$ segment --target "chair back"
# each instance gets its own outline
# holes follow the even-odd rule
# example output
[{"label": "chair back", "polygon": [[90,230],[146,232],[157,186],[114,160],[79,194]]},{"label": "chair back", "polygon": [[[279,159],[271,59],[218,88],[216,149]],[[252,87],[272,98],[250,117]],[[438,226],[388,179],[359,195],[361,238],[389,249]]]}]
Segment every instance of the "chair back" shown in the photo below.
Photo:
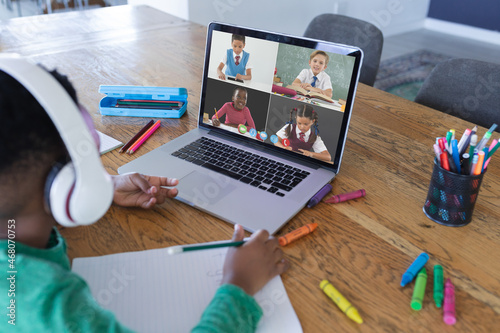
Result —
[{"label": "chair back", "polygon": [[309,24],[304,34],[305,37],[345,44],[359,47],[363,51],[364,55],[360,76],[360,82],[372,86],[374,84],[379,66],[383,43],[383,36],[381,31],[371,23],[346,16],[334,14],[321,14],[313,19]]},{"label": "chair back", "polygon": [[495,123],[500,125],[500,65],[471,59],[450,59],[437,65],[426,79],[415,98],[415,102],[419,103],[452,115],[475,124],[488,128]]}]

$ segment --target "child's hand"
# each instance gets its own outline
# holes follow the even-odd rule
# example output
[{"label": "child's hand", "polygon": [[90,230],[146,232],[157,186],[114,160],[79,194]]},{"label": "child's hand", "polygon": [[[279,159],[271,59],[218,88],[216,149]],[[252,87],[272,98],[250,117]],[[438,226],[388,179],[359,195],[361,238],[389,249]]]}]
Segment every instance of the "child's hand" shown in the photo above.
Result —
[{"label": "child's hand", "polygon": [[302,154],[306,156],[311,157],[313,156],[311,151],[306,150],[302,149],[298,149]]},{"label": "child's hand", "polygon": [[215,126],[220,126],[220,120],[218,119],[213,119],[212,121],[212,125]]},{"label": "child's hand", "polygon": [[307,89],[312,88],[311,84],[307,83],[301,83],[300,85],[303,89]]},{"label": "child's hand", "polygon": [[224,80],[226,79],[224,73],[220,72],[218,74],[219,79]]},{"label": "child's hand", "polygon": [[130,173],[112,177],[114,184],[114,195],[113,202],[119,205],[133,207],[133,206],[140,207],[147,209],[151,208],[156,204],[162,204],[166,198],[172,198],[176,196],[179,191],[175,188],[165,189],[161,186],[175,186],[178,184],[178,180],[173,178],[150,176],[143,175],[136,173]]},{"label": "child's hand", "polygon": [[235,77],[237,80],[244,80],[243,74],[242,76],[240,73],[237,73]]},{"label": "child's hand", "polygon": [[[284,259],[282,251],[276,238],[269,238],[269,233],[264,230],[259,230],[251,236],[250,240],[238,248],[230,248],[227,253],[223,269],[223,273],[222,284],[227,283],[235,285],[241,288],[249,295],[253,295],[265,286],[267,282],[277,275],[284,273],[289,268],[289,263]],[[241,241],[244,237],[244,229],[239,225],[235,225],[235,230],[232,241]]]}]

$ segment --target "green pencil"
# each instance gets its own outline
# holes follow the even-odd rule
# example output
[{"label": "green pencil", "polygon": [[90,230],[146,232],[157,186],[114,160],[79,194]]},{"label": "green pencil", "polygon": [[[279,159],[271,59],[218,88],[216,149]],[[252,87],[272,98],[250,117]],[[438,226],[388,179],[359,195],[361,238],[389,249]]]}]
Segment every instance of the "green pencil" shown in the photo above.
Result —
[{"label": "green pencil", "polygon": [[175,246],[168,248],[168,253],[171,255],[180,253],[188,251],[194,251],[201,250],[218,248],[225,247],[237,247],[242,245],[246,242],[244,241],[237,241],[235,242],[229,241],[225,242],[209,243],[206,244],[198,245],[178,246]]}]

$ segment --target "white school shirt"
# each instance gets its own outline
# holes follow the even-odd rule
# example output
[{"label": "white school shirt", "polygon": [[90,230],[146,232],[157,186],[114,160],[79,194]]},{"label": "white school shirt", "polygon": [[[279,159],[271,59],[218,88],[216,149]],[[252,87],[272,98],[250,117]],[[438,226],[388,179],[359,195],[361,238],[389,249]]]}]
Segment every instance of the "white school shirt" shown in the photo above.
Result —
[{"label": "white school shirt", "polygon": [[[327,150],[327,148],[319,135],[316,137],[316,141],[313,144],[312,148],[314,152],[319,153],[323,152],[323,151]],[[275,134],[279,137],[283,139],[288,137],[285,131],[288,124],[287,124]],[[304,137],[304,142],[308,142],[311,131],[311,127],[305,134]],[[300,139],[300,135],[301,131],[296,127],[296,133],[297,139],[301,140]]]},{"label": "white school shirt", "polygon": [[[245,71],[248,69],[252,69],[253,67],[251,63],[251,55],[249,55],[247,63],[245,67]],[[227,65],[227,52],[225,52],[221,61],[226,67]],[[236,63],[236,58],[235,60],[236,55],[234,51],[233,52],[233,59]],[[242,59],[242,55],[240,55],[240,60]],[[245,74],[246,76],[246,71]]]},{"label": "white school shirt", "polygon": [[[332,89],[331,80],[330,76],[326,73],[323,71],[317,75],[317,79],[315,87],[323,90]],[[309,67],[308,69],[303,69],[299,74],[297,77],[301,82],[302,83],[307,83],[311,84],[313,81],[313,76],[314,76],[312,71]]]}]

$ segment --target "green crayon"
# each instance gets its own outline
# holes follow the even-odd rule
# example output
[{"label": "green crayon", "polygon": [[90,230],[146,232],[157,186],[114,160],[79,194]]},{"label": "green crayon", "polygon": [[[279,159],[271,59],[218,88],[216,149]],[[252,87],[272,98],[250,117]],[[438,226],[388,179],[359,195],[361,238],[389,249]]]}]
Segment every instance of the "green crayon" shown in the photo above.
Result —
[{"label": "green crayon", "polygon": [[427,275],[425,267],[423,267],[419,272],[417,276],[415,284],[412,298],[411,303],[411,308],[414,310],[421,310],[424,297],[426,284],[427,280]]},{"label": "green crayon", "polygon": [[444,286],[444,282],[443,269],[441,265],[435,265],[434,268],[434,286],[433,297],[437,307],[440,308],[443,302],[444,296],[444,292],[443,290]]}]

